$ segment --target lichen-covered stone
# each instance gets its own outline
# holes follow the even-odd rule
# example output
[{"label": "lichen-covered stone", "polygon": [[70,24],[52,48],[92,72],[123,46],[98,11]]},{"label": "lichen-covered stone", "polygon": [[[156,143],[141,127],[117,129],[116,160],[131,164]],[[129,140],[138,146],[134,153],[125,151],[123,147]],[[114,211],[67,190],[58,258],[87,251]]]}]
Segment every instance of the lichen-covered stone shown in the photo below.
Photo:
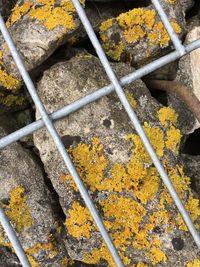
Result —
[{"label": "lichen-covered stone", "polygon": [[[135,8],[125,13],[120,14],[119,16],[106,21],[101,24],[100,31],[100,36],[102,44],[108,56],[117,61],[124,61],[129,62],[134,66],[140,66],[156,58],[161,56],[171,49],[171,45],[170,38],[161,20],[153,6],[151,5],[147,7]],[[176,33],[181,37],[185,31],[184,11],[186,8],[180,0],[174,1],[162,0],[161,2]]]},{"label": "lichen-covered stone", "polygon": [[[197,49],[180,59],[179,64],[176,80],[189,87],[187,88],[192,91],[197,97],[200,101],[200,68],[199,64],[200,56],[200,49]],[[200,127],[200,124],[186,105],[177,95],[173,94],[168,94],[168,104],[174,108],[179,115],[179,124],[184,134],[188,134],[193,132]],[[188,44],[200,38],[200,27],[196,27],[188,33],[186,37],[185,43]]]},{"label": "lichen-covered stone", "polygon": [[[31,153],[20,145],[16,143],[0,151],[0,159],[1,163],[0,168],[0,203],[13,226],[16,232],[30,262],[32,267],[62,266],[61,262],[68,257],[69,258],[61,239],[61,228],[59,224],[59,220],[52,206],[53,202],[52,197],[44,182],[43,172]],[[0,252],[1,266],[19,266],[14,255],[12,255],[12,246],[7,237],[1,225],[0,228]],[[9,133],[0,125],[0,135],[1,137]]]},{"label": "lichen-covered stone", "polygon": [[[89,105],[61,120],[55,124],[64,144],[101,215],[106,226],[123,260],[125,266],[170,266],[185,267],[200,255],[180,216],[149,157],[117,97],[114,93]],[[41,130],[34,134],[34,141],[39,151],[47,173],[60,198],[60,202],[66,215],[65,225],[67,236],[65,243],[71,257],[89,264],[96,264],[100,266],[115,266],[108,251],[87,210],[70,175],[66,169],[53,141],[45,129]],[[178,149],[182,133],[176,128],[177,116],[173,109],[161,106],[152,97],[142,82],[139,80],[126,88],[126,93],[157,153],[193,220],[197,223],[200,213],[198,200],[192,195],[189,178],[185,176],[182,167],[177,159]],[[109,83],[104,71],[98,59],[87,54],[81,54],[68,61],[57,64],[45,73],[38,86],[38,91],[49,113],[88,94]],[[131,72],[132,68],[123,63],[118,63],[111,65],[119,77]]]},{"label": "lichen-covered stone", "polygon": [[[70,42],[80,27],[80,22],[71,1],[39,0],[19,0],[15,6],[7,22],[7,26],[24,61],[28,71],[32,71],[42,63],[62,44],[66,42]],[[0,90],[0,105],[11,108],[13,106],[22,104],[24,100],[21,96],[9,95],[19,90],[21,86],[21,77],[6,45],[1,37],[0,46],[0,88],[4,88]],[[84,0],[79,1],[84,5]]]}]

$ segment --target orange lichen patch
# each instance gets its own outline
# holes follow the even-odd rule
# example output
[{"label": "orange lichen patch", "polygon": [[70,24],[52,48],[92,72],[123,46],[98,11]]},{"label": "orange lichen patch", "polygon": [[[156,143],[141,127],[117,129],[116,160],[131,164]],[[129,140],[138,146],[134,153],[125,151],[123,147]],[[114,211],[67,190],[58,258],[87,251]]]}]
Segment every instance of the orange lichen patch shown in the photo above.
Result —
[{"label": "orange lichen patch", "polygon": [[23,16],[29,11],[32,5],[32,3],[30,2],[26,2],[21,5],[17,4],[16,5],[12,11],[12,13],[10,17],[6,23],[7,27],[9,27],[13,25],[15,23]]},{"label": "orange lichen patch", "polygon": [[107,20],[103,22],[102,22],[99,28],[100,31],[102,32],[112,27],[113,23],[113,18]]},{"label": "orange lichen patch", "polygon": [[[49,30],[52,30],[58,26],[63,26],[67,32],[68,31],[76,28],[76,23],[73,17],[73,13],[75,13],[75,9],[71,1],[69,0],[65,1],[61,1],[60,6],[56,6],[54,1],[39,0],[38,2],[43,3],[43,5],[39,7],[35,6],[30,10],[29,14],[31,18],[36,19],[42,22],[45,27]],[[81,0],[81,4],[84,5],[85,1]]]},{"label": "orange lichen patch", "polygon": [[73,260],[68,258],[65,258],[60,261],[60,266],[63,267],[69,266],[74,264],[74,261]]},{"label": "orange lichen patch", "polygon": [[157,113],[158,118],[161,124],[165,127],[170,126],[168,125],[173,124],[175,126],[177,123],[178,116],[176,112],[172,108],[168,107],[164,107],[160,109],[159,110]]},{"label": "orange lichen patch", "polygon": [[82,206],[77,202],[72,203],[72,207],[69,211],[69,213],[70,217],[66,219],[65,224],[66,227],[69,234],[76,238],[80,239],[80,237],[90,238],[90,235],[93,227],[93,221],[89,212],[87,208]]},{"label": "orange lichen patch", "polygon": [[27,198],[24,196],[25,190],[22,186],[18,186],[10,192],[10,197],[9,204],[7,205],[3,205],[5,209],[6,214],[14,225],[16,230],[19,232],[20,232],[24,229],[26,229],[30,228],[33,223],[33,221],[30,213],[30,209],[27,204],[26,202]]},{"label": "orange lichen patch", "polygon": [[167,132],[166,141],[165,139],[165,144],[166,148],[174,152],[174,153],[178,153],[178,150],[182,135],[181,136],[180,130],[176,128],[173,126],[171,126]]},{"label": "orange lichen patch", "polygon": [[[155,24],[152,31],[148,33],[149,44],[152,45],[159,45],[161,48],[167,45],[169,45],[168,44],[170,40],[169,34],[167,32],[162,22],[160,21],[156,23]],[[177,34],[181,33],[181,29],[179,25],[178,25],[176,21],[171,21],[172,26],[174,30]]]},{"label": "orange lichen patch", "polygon": [[151,248],[147,253],[146,251],[146,255],[150,258],[153,265],[157,265],[155,264],[162,262],[166,262],[167,258],[163,251],[160,249],[156,247]]},{"label": "orange lichen patch", "polygon": [[[125,47],[128,45],[133,45],[141,40],[147,43],[148,46],[157,46],[161,47],[161,48],[169,44],[170,38],[162,22],[163,21],[158,21],[156,13],[154,9],[140,8],[136,8],[128,12],[120,14],[117,18],[110,19],[102,23],[100,27],[100,37],[102,41],[102,44],[106,51],[109,56],[115,60],[120,60],[123,52],[125,52]],[[118,27],[118,33],[120,40],[116,41],[112,37],[110,29],[112,27]],[[172,20],[171,23],[174,29],[177,34],[181,33],[181,28],[175,20]],[[121,55],[117,49],[120,44]]]},{"label": "orange lichen patch", "polygon": [[27,255],[27,257],[31,266],[32,267],[41,267],[38,263],[34,258],[33,256],[29,255]]},{"label": "orange lichen patch", "polygon": [[194,259],[194,261],[189,263],[187,263],[186,267],[200,267],[200,259]]},{"label": "orange lichen patch", "polygon": [[142,28],[141,26],[137,25],[133,27],[128,30],[125,30],[124,32],[124,36],[127,42],[130,43],[134,43],[136,42],[145,36],[145,32]]},{"label": "orange lichen patch", "polygon": [[0,85],[4,87],[4,88],[11,89],[18,89],[20,85],[20,82],[15,78],[11,75],[9,74],[0,66]]}]

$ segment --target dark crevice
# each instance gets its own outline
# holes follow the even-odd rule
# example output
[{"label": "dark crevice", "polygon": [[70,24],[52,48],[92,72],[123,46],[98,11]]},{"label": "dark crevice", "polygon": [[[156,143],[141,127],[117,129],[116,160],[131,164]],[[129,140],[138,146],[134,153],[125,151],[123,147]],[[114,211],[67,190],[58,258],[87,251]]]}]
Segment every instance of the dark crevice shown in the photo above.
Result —
[{"label": "dark crevice", "polygon": [[[165,106],[169,105],[168,104],[167,93],[165,91],[157,90],[156,90],[152,88],[146,87],[148,88],[150,92],[152,97],[153,97],[160,103]],[[144,80],[143,80],[144,82],[146,81]]]},{"label": "dark crevice", "polygon": [[190,19],[195,16],[199,14],[200,10],[200,1],[198,0],[194,0],[194,4],[191,9],[190,8],[186,14],[186,20]]},{"label": "dark crevice", "polygon": [[196,156],[194,155],[200,155],[200,145],[197,144],[200,144],[200,129],[198,129],[196,130],[188,136],[188,137],[185,143],[180,152],[184,154],[192,155]]}]

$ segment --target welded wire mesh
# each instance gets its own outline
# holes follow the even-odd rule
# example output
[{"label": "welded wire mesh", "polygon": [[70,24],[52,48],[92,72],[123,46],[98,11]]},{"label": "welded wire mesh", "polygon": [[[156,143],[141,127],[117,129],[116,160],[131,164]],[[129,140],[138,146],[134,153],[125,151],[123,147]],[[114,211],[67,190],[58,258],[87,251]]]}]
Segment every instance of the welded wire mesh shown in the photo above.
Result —
[{"label": "welded wire mesh", "polygon": [[[30,124],[0,139],[0,148],[2,149],[7,146],[25,136],[45,126],[51,135],[58,149],[84,200],[86,205],[90,212],[114,260],[117,266],[124,266],[120,257],[93,203],[67,152],[52,122],[64,117],[98,99],[109,94],[115,90],[136,131],[140,137],[153,162],[176,205],[184,220],[198,248],[200,248],[200,238],[189,215],[181,201],[168,176],[157,156],[142,127],[136,115],[124,93],[122,87],[135,81],[169,63],[174,61],[200,47],[200,39],[191,43],[186,46],[182,45],[160,3],[159,0],[151,0],[160,17],[173,43],[175,50],[167,55],[160,58],[125,76],[118,81],[103,50],[81,5],[78,0],[72,0],[77,12],[84,27],[109,78],[112,83],[64,107],[50,115],[48,115],[41,100],[37,94],[36,89],[25,67],[23,62],[18,53],[15,45],[7,29],[2,17],[0,15],[0,28],[4,38],[10,50],[14,60],[33,100],[37,108],[41,115],[41,119]],[[0,206],[0,221],[22,265],[26,267],[30,265],[21,245],[11,225],[2,208]]]}]

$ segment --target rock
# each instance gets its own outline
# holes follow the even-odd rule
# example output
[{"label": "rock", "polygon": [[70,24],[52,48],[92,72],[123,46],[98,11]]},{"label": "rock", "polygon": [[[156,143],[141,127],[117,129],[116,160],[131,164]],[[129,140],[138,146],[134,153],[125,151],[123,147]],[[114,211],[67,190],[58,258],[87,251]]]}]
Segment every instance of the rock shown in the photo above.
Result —
[{"label": "rock", "polygon": [[[49,57],[61,44],[72,41],[80,26],[80,22],[73,6],[71,2],[58,1],[55,5],[54,1],[48,1],[34,0],[30,1],[26,0],[19,0],[14,8],[10,17],[7,22],[7,26],[24,61],[28,71],[31,71],[35,69]],[[4,106],[10,109],[14,106],[23,104],[24,99],[20,96],[16,95],[21,86],[21,77],[16,66],[4,41],[0,41],[0,46],[0,94],[1,99],[0,101],[2,113]],[[8,92],[15,94],[14,97],[9,94],[7,98]],[[83,5],[85,0],[80,0]]]},{"label": "rock", "polygon": [[0,257],[1,265],[5,267],[19,267],[23,266],[19,263],[19,261],[15,254],[10,251],[6,248],[0,245]]},{"label": "rock", "polygon": [[[1,163],[0,170],[0,202],[12,224],[18,236],[32,266],[62,266],[61,262],[69,258],[64,246],[61,237],[61,229],[58,216],[53,207],[54,202],[51,195],[44,182],[44,175],[42,170],[30,152],[22,147],[19,143],[15,143],[0,151],[0,159]],[[12,247],[3,230],[2,226],[0,226],[0,249],[2,252],[0,257],[2,261],[6,263],[1,266],[19,266],[14,255],[11,252]],[[2,138],[8,132],[0,125],[0,134]]]},{"label": "rock", "polygon": [[[181,82],[188,87],[188,89],[192,90],[200,101],[200,67],[199,63],[200,57],[200,49],[197,49],[180,59],[178,71],[176,80]],[[179,97],[174,94],[168,94],[168,104],[174,108],[179,115],[179,126],[184,134],[188,134],[193,132],[200,127],[200,124],[185,104]],[[196,40],[200,37],[200,27],[195,27],[192,31],[188,33],[185,42],[189,43]]]},{"label": "rock", "polygon": [[[156,170],[142,145],[116,95],[114,93],[91,104],[55,123],[57,129],[76,167],[101,215],[106,226],[123,260],[125,266],[171,266],[181,267],[194,260],[198,256],[199,252],[178,213]],[[51,138],[44,128],[34,134],[34,142],[39,151],[47,174],[59,196],[61,205],[66,215],[65,223],[67,236],[65,244],[71,258],[90,264],[96,264],[100,266],[115,266],[82,200]],[[197,224],[200,213],[197,199],[193,197],[188,181],[177,158],[181,135],[180,131],[176,128],[177,116],[172,109],[161,105],[152,97],[142,82],[139,80],[126,87],[126,95],[137,114],[158,155],[168,172],[170,177],[193,219]],[[38,92],[48,111],[50,113],[104,86],[109,83],[104,71],[98,59],[87,54],[77,56],[68,61],[56,64],[50,70],[46,71],[38,86]],[[116,63],[111,65],[119,78],[135,70],[123,63]],[[36,118],[40,116],[37,111]]]},{"label": "rock", "polygon": [[3,18],[6,20],[10,14],[11,10],[14,6],[17,1],[18,0],[0,0],[0,12]]},{"label": "rock", "polygon": [[[123,61],[131,63],[135,67],[139,67],[165,54],[171,50],[171,44],[169,36],[153,6],[149,5],[148,7],[142,8],[137,8],[133,9],[128,12],[121,14],[117,17],[103,22],[100,27],[100,36],[102,44],[109,57],[117,61]],[[162,0],[161,2],[169,18],[176,33],[181,37],[185,31],[185,25],[184,12],[187,7],[180,1],[170,1]],[[188,4],[192,2],[189,0]]]},{"label": "rock", "polygon": [[200,160],[200,156],[194,156],[185,154],[181,154],[180,157],[181,161],[183,162],[184,170],[187,176],[191,177],[191,181],[193,190],[196,192],[198,198],[200,198],[200,181],[199,172]]}]

